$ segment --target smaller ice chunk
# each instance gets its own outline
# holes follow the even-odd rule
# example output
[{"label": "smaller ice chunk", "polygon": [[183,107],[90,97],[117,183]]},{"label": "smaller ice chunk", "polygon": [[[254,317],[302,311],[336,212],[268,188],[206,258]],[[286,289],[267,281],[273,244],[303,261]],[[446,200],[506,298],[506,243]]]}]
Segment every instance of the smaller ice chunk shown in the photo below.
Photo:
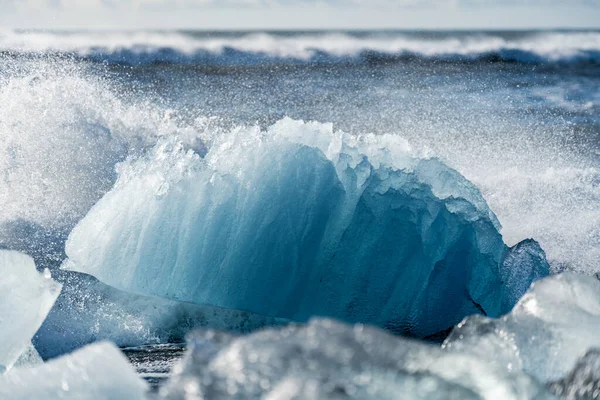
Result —
[{"label": "smaller ice chunk", "polygon": [[448,351],[475,353],[479,357],[503,364],[507,370],[522,369],[543,382],[550,382],[561,378],[573,368],[578,358],[591,348],[600,347],[600,281],[594,277],[572,273],[564,273],[537,281],[521,299],[510,313],[498,319],[492,319],[479,316],[468,317],[455,328],[442,346]]},{"label": "smaller ice chunk", "polygon": [[25,368],[15,368],[0,378],[0,399],[27,400],[36,399],[53,400],[57,399],[64,400],[72,399],[83,400],[121,399],[134,400],[144,400],[147,389],[145,382],[139,378],[122,353],[111,342],[100,342],[79,350],[71,354],[48,362],[37,367]]},{"label": "smaller ice chunk", "polygon": [[32,338],[48,314],[60,292],[61,288],[60,284],[52,280],[48,271],[42,274],[38,273],[32,258],[24,254],[12,251],[0,250],[0,293],[4,293],[0,297],[0,370],[9,370],[31,343]]},{"label": "smaller ice chunk", "polygon": [[527,291],[532,283],[550,274],[549,268],[549,264],[546,259],[546,254],[540,246],[538,242],[532,239],[526,239],[511,247],[504,259],[503,264],[500,270],[500,276],[505,285],[506,289],[503,299],[502,308],[503,313],[509,312],[518,301]]},{"label": "smaller ice chunk", "polygon": [[161,390],[161,395],[167,399],[224,399],[232,397],[250,399],[310,399],[333,398],[382,399],[398,398],[421,399],[554,399],[548,390],[520,371],[507,371],[503,368],[469,355],[444,352],[439,347],[391,335],[379,329],[362,325],[348,325],[327,319],[313,319],[306,325],[291,325],[281,329],[269,329],[238,337],[211,331],[197,332],[189,337],[187,355],[175,368],[172,378]]},{"label": "smaller ice chunk", "polygon": [[600,399],[600,349],[594,349],[587,352],[577,363],[574,369],[564,378],[551,384],[550,389],[557,395],[566,400],[573,400],[596,399]]}]

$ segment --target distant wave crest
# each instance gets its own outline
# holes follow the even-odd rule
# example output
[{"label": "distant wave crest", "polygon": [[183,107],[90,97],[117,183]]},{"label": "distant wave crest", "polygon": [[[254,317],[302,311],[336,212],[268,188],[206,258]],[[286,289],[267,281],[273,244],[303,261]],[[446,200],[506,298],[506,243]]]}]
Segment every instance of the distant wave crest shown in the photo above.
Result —
[{"label": "distant wave crest", "polygon": [[177,63],[198,63],[212,65],[247,65],[276,62],[307,63],[370,62],[412,59],[468,62],[485,61],[500,61],[526,63],[595,64],[600,63],[600,32],[593,31],[583,32],[475,33],[418,33],[396,32],[346,33],[321,32],[305,33],[216,33],[192,32],[83,32],[77,33],[0,31],[0,53],[19,54],[45,54],[49,53],[68,54],[90,59],[131,64],[160,62]]}]

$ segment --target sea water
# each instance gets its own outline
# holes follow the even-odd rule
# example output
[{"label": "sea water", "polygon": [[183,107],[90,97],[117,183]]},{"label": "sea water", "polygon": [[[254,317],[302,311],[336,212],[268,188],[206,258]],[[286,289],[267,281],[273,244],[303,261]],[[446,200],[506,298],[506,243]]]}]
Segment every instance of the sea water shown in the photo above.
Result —
[{"label": "sea water", "polygon": [[[193,305],[118,291],[91,277],[59,269],[66,257],[65,244],[72,230],[105,195],[111,191],[123,169],[144,161],[166,140],[175,140],[183,153],[202,160],[210,156],[216,138],[236,136],[235,146],[245,147],[244,131],[260,136],[287,124],[316,124],[323,130],[353,138],[390,137],[414,159],[435,160],[467,179],[493,214],[489,220],[509,247],[531,238],[540,243],[552,273],[572,271],[593,277],[600,269],[600,31],[496,32],[92,32],[39,32],[1,31],[0,40],[0,247],[30,254],[41,272],[48,267],[64,289],[33,341],[42,357],[56,356],[93,341],[109,338],[121,346],[182,341],[186,331],[199,326],[245,331],[286,322],[246,310],[220,310],[221,301],[208,311]],[[261,154],[272,162],[278,159],[266,149]],[[517,272],[507,279],[521,279]],[[481,201],[470,199],[477,209]]]}]

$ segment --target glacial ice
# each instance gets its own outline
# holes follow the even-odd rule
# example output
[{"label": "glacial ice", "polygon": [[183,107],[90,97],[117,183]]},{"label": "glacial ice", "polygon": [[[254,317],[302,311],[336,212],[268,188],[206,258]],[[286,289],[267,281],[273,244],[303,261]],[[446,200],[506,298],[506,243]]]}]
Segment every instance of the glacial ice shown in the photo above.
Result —
[{"label": "glacial ice", "polygon": [[410,399],[554,399],[544,386],[520,371],[509,371],[475,357],[446,352],[435,346],[390,335],[379,329],[358,324],[352,326],[326,319],[314,319],[304,326],[291,325],[282,329],[270,329],[239,337],[208,331],[194,333],[189,337],[187,355],[174,369],[173,375],[160,392],[165,399],[225,399],[230,397],[249,399],[311,399],[334,398],[385,399],[405,398]]},{"label": "glacial ice", "polygon": [[526,239],[512,247],[504,260],[500,273],[502,281],[511,289],[504,297],[504,301],[502,307],[502,313],[509,312],[518,301],[527,291],[530,287],[531,283],[548,275],[549,271],[545,253],[537,243],[531,239]]},{"label": "glacial ice", "polygon": [[[351,136],[334,130],[330,124],[305,123],[284,118],[265,131],[255,128],[237,128],[230,132],[203,136],[206,149],[202,158],[172,137],[161,140],[146,156],[119,164],[116,186],[101,199],[71,233],[65,247],[68,258],[62,268],[88,273],[119,289],[171,299],[249,311],[303,322],[315,314],[349,321],[374,324],[394,331],[423,336],[443,331],[468,315],[481,312],[494,317],[509,309],[532,280],[549,272],[544,253],[533,240],[508,249],[498,232],[500,225],[476,187],[438,160],[417,155],[401,137],[390,135]],[[529,263],[528,272],[518,276],[507,270],[523,258]]]},{"label": "glacial ice", "polygon": [[184,303],[161,298],[141,295],[121,291],[106,285],[87,275],[66,271],[62,277],[64,283],[62,291],[53,308],[36,334],[34,342],[41,355],[46,359],[65,354],[90,343],[102,340],[109,340],[122,347],[171,342],[183,342],[186,333],[196,328],[209,328],[244,333],[266,326],[280,325],[284,322],[272,317],[268,317],[244,311]]},{"label": "glacial ice", "polygon": [[0,378],[0,399],[23,400],[40,399],[49,400],[87,400],[115,399],[144,400],[147,386],[137,375],[127,360],[115,346],[108,342],[101,342],[81,349],[71,354],[31,368],[15,368]]},{"label": "glacial ice", "polygon": [[[201,327],[244,333],[266,326],[279,325],[285,321],[244,311],[177,302],[172,300],[135,294],[121,291],[106,285],[88,275],[70,271],[59,271],[60,262],[64,257],[64,245],[67,234],[58,237],[55,231],[48,231],[37,224],[21,221],[8,224],[0,225],[0,247],[5,246],[32,256],[38,269],[49,268],[52,272],[52,278],[62,285],[62,291],[33,339],[35,347],[43,359],[54,358],[96,341],[109,340],[120,346],[135,346],[173,341],[182,342],[187,332]],[[9,235],[2,237],[2,232],[7,233],[7,226]]]},{"label": "glacial ice", "polygon": [[456,327],[446,340],[443,347],[446,351],[473,354],[482,359],[502,365],[508,370],[522,369],[542,382],[551,382],[562,378],[575,366],[577,359],[590,349],[600,347],[600,281],[594,277],[572,273],[565,273],[544,278],[534,284],[531,288],[519,301],[510,313],[498,319],[492,319],[480,316],[468,317]]},{"label": "glacial ice", "polygon": [[31,340],[53,305],[61,290],[61,285],[51,279],[47,270],[43,275],[37,272],[33,259],[26,255],[12,251],[0,250],[0,292],[4,294],[0,296],[0,372],[11,368],[23,353],[28,351],[31,345]]},{"label": "glacial ice", "polygon": [[566,400],[575,400],[596,399],[600,398],[600,349],[594,349],[589,351],[579,359],[573,370],[567,376],[549,385],[552,392]]}]

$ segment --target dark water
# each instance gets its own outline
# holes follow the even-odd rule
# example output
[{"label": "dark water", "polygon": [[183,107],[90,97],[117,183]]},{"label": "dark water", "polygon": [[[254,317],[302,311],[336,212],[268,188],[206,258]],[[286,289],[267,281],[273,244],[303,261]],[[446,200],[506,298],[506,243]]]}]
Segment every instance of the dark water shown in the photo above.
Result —
[{"label": "dark water", "polygon": [[163,345],[145,346],[126,348],[121,349],[141,377],[147,381],[152,392],[157,392],[160,386],[165,382],[172,370],[174,365],[182,358],[185,350],[185,344],[167,344]]}]

